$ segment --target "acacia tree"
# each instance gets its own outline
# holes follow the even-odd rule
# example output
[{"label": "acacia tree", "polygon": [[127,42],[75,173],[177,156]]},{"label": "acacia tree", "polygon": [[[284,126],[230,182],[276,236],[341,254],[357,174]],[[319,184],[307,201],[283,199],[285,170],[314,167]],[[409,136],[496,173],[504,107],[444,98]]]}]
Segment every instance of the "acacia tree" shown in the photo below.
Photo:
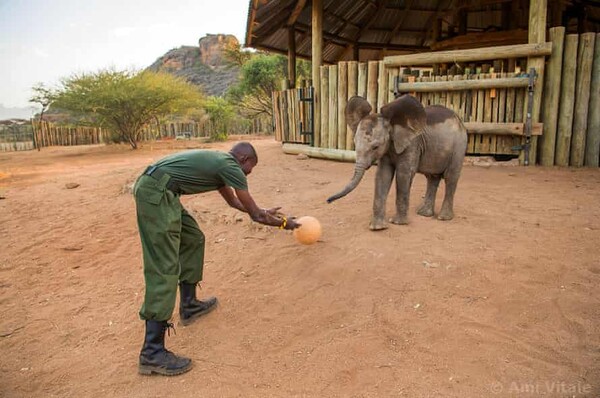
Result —
[{"label": "acacia tree", "polygon": [[35,93],[29,100],[29,102],[36,103],[40,105],[42,109],[41,110],[39,120],[40,118],[40,123],[43,119],[43,115],[51,103],[52,101],[53,93],[52,89],[47,87],[42,83],[37,83],[31,90]]},{"label": "acacia tree", "polygon": [[135,150],[141,137],[142,129],[149,123],[167,115],[182,114],[196,110],[202,106],[203,97],[199,89],[182,79],[168,74],[145,71],[139,72],[108,70],[102,70],[95,73],[74,75],[61,81],[62,87],[52,94],[52,107],[64,110],[91,118],[99,126],[107,128],[116,134],[120,142],[128,142]]},{"label": "acacia tree", "polygon": [[[281,82],[286,76],[287,62],[286,58],[280,55],[271,55],[260,53],[251,56],[241,65],[240,82],[228,91],[228,98],[239,107],[241,113],[248,117],[257,117],[263,115],[267,115],[271,117],[273,112],[272,97],[272,92],[280,89]],[[297,70],[298,74],[298,79],[305,79],[310,73],[310,63],[303,61],[299,61]]]}]

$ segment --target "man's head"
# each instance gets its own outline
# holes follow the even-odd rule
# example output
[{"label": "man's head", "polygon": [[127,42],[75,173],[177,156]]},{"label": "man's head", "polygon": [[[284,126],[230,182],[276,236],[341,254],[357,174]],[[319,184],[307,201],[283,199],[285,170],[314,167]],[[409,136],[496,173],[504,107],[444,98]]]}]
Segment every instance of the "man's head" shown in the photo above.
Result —
[{"label": "man's head", "polygon": [[232,147],[229,153],[236,158],[242,169],[245,174],[249,175],[258,162],[258,158],[256,152],[254,148],[250,143],[246,142],[239,142]]}]

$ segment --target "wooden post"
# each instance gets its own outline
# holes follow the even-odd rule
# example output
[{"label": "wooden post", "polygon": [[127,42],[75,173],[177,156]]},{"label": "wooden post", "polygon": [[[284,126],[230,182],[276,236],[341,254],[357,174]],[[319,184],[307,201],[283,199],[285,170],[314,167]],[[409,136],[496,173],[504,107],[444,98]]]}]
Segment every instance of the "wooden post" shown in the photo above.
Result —
[{"label": "wooden post", "polygon": [[[493,111],[492,100],[492,93],[490,89],[484,91],[484,109],[483,122],[489,123],[493,121],[492,115]],[[490,147],[491,141],[491,137],[488,135],[483,135],[482,140],[480,148],[482,153],[489,154],[491,149]],[[487,73],[482,76],[487,80],[492,78],[490,73]]]},{"label": "wooden post", "polygon": [[347,100],[354,96],[358,95],[358,70],[359,66],[358,63],[354,61],[350,61],[348,64],[348,93]]},{"label": "wooden post", "polygon": [[568,166],[572,131],[573,114],[575,90],[578,38],[578,34],[568,34],[565,39],[563,63],[560,97],[559,114],[557,136],[555,160],[555,164],[559,166]]},{"label": "wooden post", "polygon": [[337,92],[338,104],[338,113],[337,117],[338,123],[338,140],[337,149],[346,149],[347,143],[347,129],[345,115],[345,111],[348,95],[348,62],[338,62],[338,88]]},{"label": "wooden post", "polygon": [[368,61],[367,94],[367,99],[370,104],[375,112],[378,110],[377,104],[377,91],[378,69],[378,61]]},{"label": "wooden post", "polygon": [[582,167],[584,163],[585,151],[585,145],[587,126],[589,101],[590,97],[590,88],[593,57],[595,37],[595,33],[590,32],[580,35],[578,54],[577,59],[576,96],[574,110],[573,131],[570,158],[570,166]]},{"label": "wooden post", "polygon": [[379,61],[378,70],[378,74],[377,97],[377,113],[381,110],[382,106],[386,104],[388,99],[388,92],[387,94],[388,86],[388,72],[384,66],[383,61]]},{"label": "wooden post", "polygon": [[[498,122],[507,123],[514,121],[508,119],[513,117],[514,113],[514,89],[512,89],[512,98],[510,94],[511,89],[501,89],[499,92],[499,103]],[[511,153],[512,137],[504,137],[500,136],[496,138],[496,153],[503,154]],[[513,74],[505,73],[501,73],[501,78],[505,78]],[[510,109],[511,105],[513,109]]]},{"label": "wooden post", "polygon": [[321,118],[321,95],[320,90],[321,86],[320,81],[320,66],[322,65],[323,57],[323,0],[312,0],[312,15],[311,19],[312,35],[312,76],[314,91],[314,114],[313,116],[315,121],[314,126],[314,132],[315,136],[319,136],[321,126],[318,122]]},{"label": "wooden post", "polygon": [[[348,64],[348,87],[347,100],[354,96],[358,95],[358,63],[354,61],[350,61]],[[346,150],[354,150],[353,131],[346,125]]]},{"label": "wooden post", "polygon": [[293,137],[293,141],[300,142],[306,142],[305,137],[300,135],[298,128],[299,127],[298,123],[299,119],[298,114],[298,105],[297,90],[287,90],[287,97],[289,102],[290,116],[290,124],[291,136]]},{"label": "wooden post", "polygon": [[387,101],[388,103],[394,100],[394,94],[395,84],[397,79],[399,75],[399,68],[387,68],[388,72],[388,91],[387,95],[388,97]]},{"label": "wooden post", "polygon": [[[281,91],[281,96],[282,110],[281,115],[283,120],[282,123],[283,128],[282,132],[284,141],[288,141],[290,140],[289,117],[290,117],[289,106],[287,91]],[[217,125],[213,125],[214,128],[217,128]],[[172,124],[171,129],[172,131]]]},{"label": "wooden post", "polygon": [[290,82],[290,88],[296,88],[296,50],[295,29],[294,25],[288,26],[288,78]]},{"label": "wooden post", "polygon": [[596,34],[594,56],[591,85],[589,107],[585,157],[585,166],[592,167],[598,167],[600,160],[600,33]]},{"label": "wooden post", "polygon": [[[327,148],[329,141],[329,124],[328,120],[329,110],[329,70],[328,66],[320,66],[320,90],[321,94],[320,113],[319,119],[315,118],[315,125],[320,124],[320,140],[319,138],[320,147]],[[317,109],[316,105],[314,109]]]},{"label": "wooden post", "polygon": [[367,97],[367,84],[368,70],[367,63],[365,62],[363,63],[359,63],[358,66],[358,90],[357,95],[362,97],[366,99]]},{"label": "wooden post", "polygon": [[559,106],[560,92],[560,84],[562,68],[565,27],[555,27],[550,29],[549,34],[552,45],[552,54],[549,60],[544,89],[545,94],[544,99],[543,113],[544,131],[539,140],[540,154],[540,164],[544,166],[550,166],[554,165]]},{"label": "wooden post", "polygon": [[[276,141],[282,142],[282,130],[279,116],[281,111],[279,104],[279,98],[280,92],[276,91],[272,91],[272,101],[274,110],[273,121],[274,121],[275,137]],[[158,126],[159,132],[160,130],[160,126]]]},{"label": "wooden post", "polygon": [[[538,44],[545,43],[546,37],[547,0],[530,0],[529,11],[529,23],[528,27],[529,35],[529,44]],[[544,56],[529,56],[527,64],[527,72],[529,73],[532,67],[535,69],[537,76],[534,89],[531,119],[532,123],[536,123],[540,121],[540,115],[544,81],[544,70],[545,60]],[[529,164],[536,165],[537,155],[537,137],[531,137],[531,145],[529,151]],[[524,162],[524,151],[521,151],[520,160]],[[527,107],[527,100],[524,106]]]},{"label": "wooden post", "polygon": [[[462,121],[463,119],[464,121],[465,113],[464,115],[464,110],[461,106],[463,103],[462,99],[464,98],[464,94],[459,91],[457,91],[452,94],[452,109],[458,114]],[[455,81],[463,80],[463,75],[456,74],[453,78],[454,82]]]},{"label": "wooden post", "polygon": [[329,113],[328,117],[329,135],[329,139],[327,147],[333,149],[337,149],[337,143],[338,135],[337,130],[338,126],[337,124],[338,108],[337,85],[337,65],[328,66],[329,72]]}]

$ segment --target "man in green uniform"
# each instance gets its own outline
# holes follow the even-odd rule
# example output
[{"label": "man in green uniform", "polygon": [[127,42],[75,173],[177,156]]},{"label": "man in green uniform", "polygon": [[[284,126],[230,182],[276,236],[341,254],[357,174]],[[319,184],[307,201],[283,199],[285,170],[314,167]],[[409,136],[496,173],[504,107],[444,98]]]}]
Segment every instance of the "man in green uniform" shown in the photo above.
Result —
[{"label": "man in green uniform", "polygon": [[165,330],[173,325],[168,322],[173,313],[178,285],[180,292],[180,318],[184,326],[217,307],[217,300],[214,296],[204,300],[196,299],[196,286],[202,279],[205,243],[205,238],[196,221],[182,206],[179,199],[180,195],[194,194],[217,190],[230,206],[249,214],[252,220],[264,224],[290,230],[300,226],[292,218],[278,217],[279,208],[263,209],[258,207],[249,192],[246,177],[257,164],[258,159],[252,144],[241,142],[233,146],[229,153],[204,150],[186,151],[169,156],[148,167],[138,179],[134,187],[138,226],[142,244],[145,282],[145,298],[139,314],[146,323],[145,339],[139,358],[139,373],[146,374],[178,375],[191,369],[191,359],[175,355],[164,347]]}]

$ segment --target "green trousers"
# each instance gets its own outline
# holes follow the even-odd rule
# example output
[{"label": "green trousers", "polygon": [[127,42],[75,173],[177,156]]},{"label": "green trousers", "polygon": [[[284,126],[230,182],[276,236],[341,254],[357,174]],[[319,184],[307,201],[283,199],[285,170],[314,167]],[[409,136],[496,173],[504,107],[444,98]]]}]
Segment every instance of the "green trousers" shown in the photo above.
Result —
[{"label": "green trousers", "polygon": [[194,284],[202,280],[205,244],[205,238],[196,221],[181,205],[178,195],[167,189],[166,185],[170,177],[165,174],[159,181],[148,175],[141,175],[134,185],[134,194],[136,205],[138,227],[142,245],[145,286],[144,302],[139,313],[142,320],[166,321],[170,319],[174,309],[179,282]]}]

